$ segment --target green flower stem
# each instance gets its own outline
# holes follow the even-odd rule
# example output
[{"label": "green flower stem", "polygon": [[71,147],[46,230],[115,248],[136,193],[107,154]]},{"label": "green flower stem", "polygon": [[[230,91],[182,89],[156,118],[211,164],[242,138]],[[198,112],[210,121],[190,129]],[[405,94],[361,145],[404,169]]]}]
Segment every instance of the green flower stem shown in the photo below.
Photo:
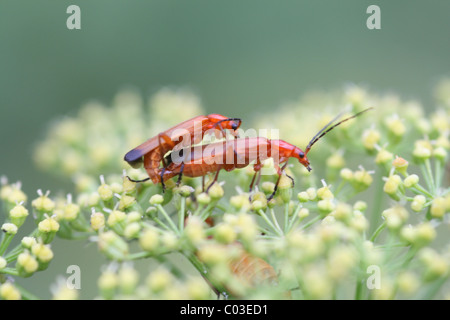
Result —
[{"label": "green flower stem", "polygon": [[154,253],[149,252],[145,251],[141,251],[143,252],[139,252],[130,254],[127,255],[125,260],[132,261],[132,260],[136,260],[148,258],[154,256]]},{"label": "green flower stem", "polygon": [[299,222],[300,224],[301,219],[298,218],[298,213],[301,209],[303,207],[301,203],[299,203],[296,208],[288,224],[287,230],[285,230],[285,234],[287,234],[287,233],[298,225]]},{"label": "green flower stem", "polygon": [[407,267],[411,261],[415,256],[418,250],[418,248],[416,247],[410,247],[408,252],[406,254],[404,258],[403,262],[401,266],[402,269],[407,268]]},{"label": "green flower stem", "polygon": [[152,217],[153,220],[162,227],[166,230],[170,232],[174,231],[173,230],[158,218],[156,217]]},{"label": "green flower stem", "polygon": [[433,181],[433,177],[431,169],[431,167],[429,159],[426,159],[423,164],[420,165],[423,175],[427,184],[428,189],[431,190],[432,194],[436,193],[435,192],[435,186]]},{"label": "green flower stem", "polygon": [[4,236],[0,244],[0,256],[2,256],[4,254],[11,242],[14,237],[14,235],[12,234],[4,233]]},{"label": "green flower stem", "polygon": [[281,237],[282,235],[282,234],[281,230],[277,229],[277,228],[269,219],[262,209],[260,209],[259,208],[258,213],[269,226],[274,232],[276,234]]},{"label": "green flower stem", "polygon": [[363,297],[365,290],[364,281],[361,277],[357,277],[356,281],[355,296],[355,300],[359,300],[363,299]]},{"label": "green flower stem", "polygon": [[165,255],[158,255],[153,258],[155,259],[159,262],[167,267],[168,267],[172,274],[174,274],[177,278],[181,279],[186,278],[186,272],[181,270],[169,259],[167,259]]},{"label": "green flower stem", "polygon": [[419,300],[429,300],[434,298],[440,289],[446,282],[448,280],[448,276],[444,277],[442,277],[436,280],[435,281],[419,298]]},{"label": "green flower stem", "polygon": [[381,232],[385,229],[386,225],[386,222],[383,222],[374,232],[372,236],[370,237],[370,241],[372,242],[376,241],[375,240]]},{"label": "green flower stem", "polygon": [[180,233],[173,221],[163,207],[159,204],[156,205],[156,206],[161,214],[162,214],[167,221],[169,225],[172,230],[173,231],[178,235],[180,235]]},{"label": "green flower stem", "polygon": [[180,208],[178,212],[178,230],[181,232],[179,233],[183,233],[184,226],[185,214],[186,199],[185,197],[181,197],[181,201]]},{"label": "green flower stem", "polygon": [[289,230],[289,205],[290,204],[286,203],[284,209],[284,233],[286,234]]},{"label": "green flower stem", "polygon": [[6,274],[14,276],[19,276],[19,273],[17,269],[15,268],[6,267],[0,270],[0,274]]},{"label": "green flower stem", "polygon": [[228,210],[223,204],[219,203],[217,203],[215,207],[224,212],[227,212]]},{"label": "green flower stem", "polygon": [[444,162],[437,159],[436,158],[434,162],[435,178],[435,183],[436,191],[439,190],[439,189],[441,185],[443,176],[442,171],[444,168]]},{"label": "green flower stem", "polygon": [[377,178],[379,179],[376,179],[375,194],[372,207],[369,225],[370,231],[374,231],[375,226],[379,225],[379,221],[381,216],[381,209],[384,201],[383,195],[384,191],[383,190],[383,186],[384,182],[381,178]]},{"label": "green flower stem", "polygon": [[199,204],[198,206],[192,215],[195,216],[199,216],[202,210],[204,209],[205,205],[203,204]]},{"label": "green flower stem", "polygon": [[41,299],[24,288],[16,283],[14,285],[20,292],[22,299],[27,300],[41,300]]},{"label": "green flower stem", "polygon": [[198,271],[209,285],[210,285],[217,294],[222,294],[226,292],[226,289],[219,282],[215,281],[215,279],[210,276],[210,274],[202,262],[191,252],[183,252],[183,254],[191,263]]},{"label": "green flower stem", "polygon": [[433,195],[429,192],[423,187],[419,184],[417,184],[411,188],[414,192],[419,194],[423,194],[430,198],[433,198]]},{"label": "green flower stem", "polygon": [[281,228],[278,223],[277,219],[275,215],[275,212],[272,207],[270,210],[270,214],[273,222],[275,226],[279,232],[279,233],[283,234],[283,232]]},{"label": "green flower stem", "polygon": [[5,260],[9,263],[16,260],[19,255],[24,251],[24,248],[22,246],[18,246],[12,250],[5,256]]},{"label": "green flower stem", "polygon": [[304,229],[310,228],[309,227],[319,221],[324,217],[320,215],[317,216],[313,218],[301,227],[302,231]]},{"label": "green flower stem", "polygon": [[200,213],[200,217],[202,221],[206,220],[210,215],[211,211],[216,205],[216,203],[210,202],[207,207]]}]

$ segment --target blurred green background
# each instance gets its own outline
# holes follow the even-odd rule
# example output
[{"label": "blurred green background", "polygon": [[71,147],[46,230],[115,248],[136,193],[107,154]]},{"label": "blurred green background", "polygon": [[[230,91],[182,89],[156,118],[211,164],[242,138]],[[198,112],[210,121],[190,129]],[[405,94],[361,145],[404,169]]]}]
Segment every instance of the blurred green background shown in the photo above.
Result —
[{"label": "blurred green background", "polygon": [[[158,1],[114,0],[76,1],[81,9],[81,30],[68,30],[66,26],[67,8],[74,1],[19,1],[0,0],[0,131],[2,154],[0,161],[0,174],[7,175],[10,181],[22,180],[24,191],[31,197],[35,197],[37,188],[70,191],[71,183],[38,171],[32,160],[32,150],[38,140],[43,139],[50,121],[66,115],[74,115],[83,103],[95,99],[108,104],[120,88],[130,85],[136,87],[146,98],[160,88],[168,85],[187,86],[199,95],[206,110],[249,119],[255,114],[273,109],[284,102],[296,99],[303,93],[313,89],[337,89],[348,83],[361,84],[376,92],[396,92],[407,98],[418,99],[431,109],[431,89],[440,78],[450,74],[450,1],[305,1],[231,0],[223,1],[201,0]],[[82,270],[93,269],[82,281],[83,289],[93,289],[86,299],[95,295],[100,262],[94,260],[97,249],[80,242],[70,242],[61,240],[52,245],[57,255],[49,269],[26,280],[31,291],[42,297],[49,297],[48,284],[54,281],[56,273],[64,275],[67,264],[79,264]],[[366,28],[367,6],[377,3],[381,9],[381,30],[370,30]],[[85,249],[81,259],[71,253],[79,251]]]}]

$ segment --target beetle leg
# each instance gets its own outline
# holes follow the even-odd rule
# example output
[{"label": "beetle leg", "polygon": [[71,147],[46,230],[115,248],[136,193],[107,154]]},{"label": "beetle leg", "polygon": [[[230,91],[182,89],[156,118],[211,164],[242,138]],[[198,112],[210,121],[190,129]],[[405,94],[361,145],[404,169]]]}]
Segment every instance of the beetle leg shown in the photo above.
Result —
[{"label": "beetle leg", "polygon": [[260,179],[261,173],[261,166],[262,166],[260,162],[258,160],[254,165],[254,169],[255,173],[252,179],[251,183],[249,187],[249,191],[251,194],[255,181],[257,174],[258,176],[258,180],[256,184],[257,186],[258,184]]},{"label": "beetle leg", "polygon": [[163,194],[165,190],[164,178],[163,178],[167,167],[163,167],[165,168],[162,168],[160,175],[160,180],[162,188]]},{"label": "beetle leg", "polygon": [[[274,189],[273,193],[271,194],[267,200],[270,201],[274,196],[277,190],[281,177],[282,174],[288,163],[287,160],[286,163],[280,168],[278,165],[277,168],[278,175],[279,175],[276,183]],[[290,178],[292,179],[291,176]]]},{"label": "beetle leg", "polygon": [[127,177],[129,181],[137,183],[144,182],[150,180],[150,177],[144,178],[146,179],[136,180],[132,179],[128,176],[125,177]]},{"label": "beetle leg", "polygon": [[178,179],[176,185],[178,187],[181,181],[184,168],[184,164],[185,165],[183,161],[181,164],[181,167]]},{"label": "beetle leg", "polygon": [[211,184],[210,184],[206,190],[206,193],[208,193],[213,184],[217,181],[219,173],[222,167],[223,166],[219,166],[217,171],[216,172],[214,179]]}]

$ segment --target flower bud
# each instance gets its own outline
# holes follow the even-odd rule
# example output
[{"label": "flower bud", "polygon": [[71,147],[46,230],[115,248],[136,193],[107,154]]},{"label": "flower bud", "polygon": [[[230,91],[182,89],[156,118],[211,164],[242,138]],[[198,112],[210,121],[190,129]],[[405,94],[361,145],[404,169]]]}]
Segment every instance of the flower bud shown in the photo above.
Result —
[{"label": "flower bud", "polygon": [[393,158],[393,154],[385,149],[383,148],[381,148],[378,152],[375,159],[375,163],[378,164],[386,164],[391,162]]},{"label": "flower bud", "polygon": [[93,211],[90,218],[90,223],[93,230],[98,231],[105,226],[105,216],[103,213]]},{"label": "flower bud", "polygon": [[353,180],[353,172],[348,168],[344,168],[340,171],[340,175],[343,180],[349,181]]},{"label": "flower bud", "polygon": [[123,194],[120,198],[118,210],[125,210],[133,206],[136,202],[136,201],[135,197],[126,195],[127,194]]},{"label": "flower bud", "polygon": [[394,142],[397,142],[402,138],[406,131],[406,128],[402,121],[397,117],[399,116],[394,115],[393,117],[389,118],[386,119],[386,125],[388,129],[389,135]]},{"label": "flower bud", "polygon": [[408,211],[403,207],[399,205],[395,206],[385,210],[382,212],[382,216],[385,218],[387,225],[389,229],[396,230],[402,226],[407,219],[408,219],[409,215]]},{"label": "flower bud", "polygon": [[328,214],[334,210],[335,209],[335,205],[332,199],[326,198],[328,199],[319,200],[317,204],[319,211],[323,214]]},{"label": "flower bud", "polygon": [[416,293],[420,286],[420,282],[419,280],[415,274],[409,271],[403,271],[398,275],[397,279],[397,283],[399,290],[406,294],[410,295]]},{"label": "flower bud", "polygon": [[364,147],[369,151],[373,151],[375,149],[375,145],[380,141],[381,136],[379,131],[375,129],[371,128],[372,129],[367,129],[364,131],[362,136],[363,142]]},{"label": "flower bud", "polygon": [[20,276],[24,277],[28,277],[38,270],[39,264],[35,257],[34,257],[27,251],[25,251],[18,256],[16,266]]},{"label": "flower bud", "polygon": [[159,247],[159,234],[155,229],[151,228],[146,228],[141,234],[139,237],[139,244],[143,250],[150,252],[154,251],[155,250]]},{"label": "flower bud", "polygon": [[0,270],[4,269],[7,265],[8,263],[6,259],[1,256],[0,257]]},{"label": "flower bud", "polygon": [[133,181],[131,181],[128,177],[124,176],[123,178],[123,182],[122,187],[124,193],[129,194],[135,191],[136,189],[136,185],[137,183]]},{"label": "flower bud", "polygon": [[39,233],[38,236],[42,238],[43,242],[46,244],[50,243],[53,239],[57,231],[59,230],[60,226],[59,224],[53,216],[51,217],[45,216],[47,217],[38,224],[38,229]]},{"label": "flower bud", "polygon": [[191,243],[195,245],[197,245],[202,242],[205,238],[205,235],[203,226],[203,222],[196,216],[191,216],[187,221],[186,228],[185,226],[184,232],[186,236]]},{"label": "flower bud", "polygon": [[106,201],[112,200],[114,193],[110,185],[106,184],[103,184],[99,186],[97,191],[101,199],[101,200]]},{"label": "flower bud", "polygon": [[345,164],[345,160],[341,153],[337,152],[335,153],[334,153],[328,158],[326,163],[328,167],[332,168],[333,169],[339,169],[343,168]]},{"label": "flower bud", "polygon": [[317,190],[317,196],[319,200],[328,199],[333,199],[334,197],[333,193],[332,192],[329,188],[329,186],[325,186],[318,189]]},{"label": "flower bud", "polygon": [[179,249],[180,242],[178,238],[172,233],[166,232],[162,235],[161,240],[162,244],[166,249],[174,251]]},{"label": "flower bud", "polygon": [[107,221],[107,225],[111,227],[118,225],[124,226],[126,221],[126,219],[127,217],[125,212],[118,210],[113,210],[109,215]]},{"label": "flower bud", "polygon": [[349,224],[353,229],[361,233],[365,231],[366,231],[369,226],[369,223],[365,216],[359,211],[355,211],[353,214],[354,215],[353,218],[350,219]]},{"label": "flower bud", "polygon": [[164,202],[164,198],[163,196],[159,194],[156,194],[154,195],[150,198],[149,203],[152,205],[160,205]]},{"label": "flower bud", "polygon": [[208,195],[214,200],[218,200],[223,197],[224,193],[224,191],[222,187],[219,183],[215,182],[210,188],[208,192]]},{"label": "flower bud", "polygon": [[17,233],[18,229],[18,228],[15,224],[11,223],[5,223],[1,226],[1,230],[8,235],[13,236]]},{"label": "flower bud", "polygon": [[416,195],[413,200],[411,204],[411,209],[414,211],[418,212],[422,210],[426,202],[426,200],[425,196],[421,195]]},{"label": "flower bud", "polygon": [[305,202],[309,201],[309,196],[307,192],[304,191],[297,193],[297,197],[300,202]]},{"label": "flower bud", "polygon": [[306,208],[302,208],[299,210],[297,215],[300,220],[302,220],[307,217],[309,216],[309,210]]},{"label": "flower bud", "polygon": [[399,173],[405,176],[407,175],[408,161],[400,157],[396,156],[396,157],[393,162],[392,165],[396,170]]},{"label": "flower bud", "polygon": [[19,204],[15,206],[10,210],[9,215],[10,218],[12,223],[19,227],[24,223],[26,218],[28,215],[28,211],[23,205]]},{"label": "flower bud", "polygon": [[432,281],[447,274],[449,267],[448,262],[439,254],[433,249],[427,247],[423,249],[419,252],[419,259],[424,265],[426,269],[425,272],[425,281]]},{"label": "flower bud", "polygon": [[20,183],[19,183],[11,185],[5,184],[1,187],[0,192],[0,198],[7,202],[11,203],[9,204],[14,204],[26,202],[27,198],[26,194],[21,190],[21,186]]},{"label": "flower bud", "polygon": [[383,191],[389,195],[389,196],[395,200],[399,200],[399,197],[397,193],[399,190],[400,186],[402,182],[401,177],[397,175],[392,175],[387,178],[383,188]]},{"label": "flower bud", "polygon": [[367,203],[364,201],[358,201],[353,205],[353,209],[356,210],[363,212],[367,209]]},{"label": "flower bud", "polygon": [[110,230],[99,234],[98,243],[99,248],[109,259],[121,261],[125,259],[126,255],[128,255],[129,249],[128,244],[120,237],[114,232]]},{"label": "flower bud", "polygon": [[236,195],[231,197],[230,199],[230,203],[234,208],[238,210],[242,209],[246,210],[250,205],[250,203],[248,197],[248,196],[241,194],[243,195]]},{"label": "flower bud", "polygon": [[171,284],[174,280],[172,274],[167,270],[164,268],[160,267],[154,271],[150,273],[146,280],[147,285],[151,291],[156,293],[161,291],[170,286]]},{"label": "flower bud", "polygon": [[434,157],[442,162],[444,162],[446,160],[447,156],[447,151],[442,147],[438,147],[433,150],[433,155]]},{"label": "flower bud", "polygon": [[267,199],[264,193],[260,192],[256,192],[253,196],[251,207],[252,210],[257,211],[261,209],[263,210],[267,208]]},{"label": "flower bud", "polygon": [[64,211],[63,215],[64,219],[68,221],[72,221],[76,219],[80,211],[80,207],[77,204],[69,203],[64,207]]},{"label": "flower bud", "polygon": [[342,221],[347,221],[351,218],[352,214],[353,211],[351,206],[345,203],[339,202],[336,207],[332,214],[337,220]]},{"label": "flower bud", "polygon": [[124,230],[124,234],[125,238],[130,239],[137,238],[141,229],[141,227],[139,223],[137,222],[132,222],[128,224],[127,224]]},{"label": "flower bud", "polygon": [[45,245],[41,243],[36,243],[36,244],[32,246],[31,250],[32,254],[36,257],[39,263],[39,270],[45,270],[48,266],[49,262],[52,260],[54,255],[52,250],[51,250],[49,245]]},{"label": "flower bud", "polygon": [[245,243],[252,243],[255,241],[255,237],[259,234],[258,226],[253,216],[249,214],[239,214],[237,218],[236,225],[239,232],[240,239]]},{"label": "flower bud", "polygon": [[413,152],[413,156],[416,161],[416,162],[420,163],[425,160],[431,157],[432,147],[430,142],[426,140],[417,140],[415,143]]},{"label": "flower bud", "polygon": [[205,300],[210,299],[210,289],[207,283],[203,279],[199,277],[194,277],[196,278],[192,278],[188,279],[187,283],[186,283],[188,295],[189,295],[189,299],[200,300]]},{"label": "flower bud", "polygon": [[403,182],[403,183],[406,188],[410,188],[413,187],[418,184],[419,180],[419,178],[416,174],[412,174],[408,176],[407,176]]},{"label": "flower bud", "polygon": [[32,206],[37,210],[43,212],[51,212],[55,207],[55,202],[48,197],[49,191],[45,194],[43,194],[41,190],[38,190],[38,193],[40,196],[32,201]]},{"label": "flower bud", "polygon": [[237,235],[234,229],[231,225],[224,223],[218,224],[215,229],[214,236],[214,237],[218,242],[226,244],[229,244],[235,241],[237,237]]},{"label": "flower bud", "polygon": [[122,294],[129,295],[133,294],[139,281],[139,274],[132,266],[128,264],[124,264],[119,271],[118,276],[118,281]]},{"label": "flower bud", "polygon": [[446,201],[444,197],[437,197],[433,199],[431,204],[430,213],[433,218],[443,218],[444,214],[447,212],[448,208],[446,208]]},{"label": "flower bud", "polygon": [[282,175],[279,181],[278,187],[278,191],[281,198],[284,203],[288,203],[290,200],[292,196],[292,192],[293,184],[292,180],[287,176],[286,175]]},{"label": "flower bud", "polygon": [[36,238],[32,237],[23,237],[21,241],[21,244],[24,248],[31,249],[32,246],[37,243]]},{"label": "flower bud", "polygon": [[178,188],[177,188],[176,192],[181,196],[186,198],[187,197],[188,197],[195,191],[194,188],[188,185],[184,185]]},{"label": "flower bud", "polygon": [[261,186],[261,190],[267,195],[272,194],[274,190],[275,186],[274,182],[266,181],[264,182],[263,182]]},{"label": "flower bud", "polygon": [[352,184],[357,191],[362,191],[366,189],[372,184],[373,180],[373,179],[370,173],[364,169],[359,169],[361,170],[356,171],[353,173],[353,177]]},{"label": "flower bud", "polygon": [[21,295],[19,290],[10,282],[6,282],[0,285],[0,298],[6,300],[19,300],[21,299]]},{"label": "flower bud", "polygon": [[211,198],[207,193],[203,192],[197,196],[197,200],[199,204],[203,205],[207,205],[211,202]]},{"label": "flower bud", "polygon": [[432,242],[436,237],[436,232],[433,226],[428,222],[423,222],[416,227],[416,231],[414,244],[421,247],[425,246]]},{"label": "flower bud", "polygon": [[101,294],[104,299],[112,299],[114,296],[115,291],[118,285],[119,279],[117,275],[114,271],[111,270],[107,270],[103,272],[102,273],[98,279],[97,283],[100,290]]},{"label": "flower bud", "polygon": [[198,255],[199,259],[208,265],[214,265],[222,263],[226,263],[229,259],[229,248],[223,245],[215,244],[207,244],[200,247],[198,251]]},{"label": "flower bud", "polygon": [[311,187],[306,190],[306,191],[309,197],[309,200],[312,201],[316,200],[317,196],[317,192],[315,188]]}]

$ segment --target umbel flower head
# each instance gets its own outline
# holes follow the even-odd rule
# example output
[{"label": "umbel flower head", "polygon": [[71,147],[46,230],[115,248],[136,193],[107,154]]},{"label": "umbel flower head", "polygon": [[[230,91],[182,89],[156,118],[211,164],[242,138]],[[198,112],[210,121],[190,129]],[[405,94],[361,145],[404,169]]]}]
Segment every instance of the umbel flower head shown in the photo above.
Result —
[{"label": "umbel flower head", "polygon": [[[7,208],[4,235],[0,244],[0,272],[15,277],[28,277],[44,269],[58,253],[52,243],[60,237],[70,240],[85,239],[96,243],[99,253],[108,261],[100,270],[97,299],[216,299],[218,294],[230,298],[257,299],[365,299],[440,298],[445,296],[449,269],[448,250],[436,240],[448,237],[443,231],[450,209],[450,193],[444,173],[450,145],[448,138],[450,108],[443,89],[439,89],[439,109],[426,113],[417,101],[404,101],[395,95],[376,95],[361,87],[352,86],[340,91],[312,93],[277,109],[276,113],[260,113],[246,128],[280,129],[279,138],[303,148],[318,131],[345,107],[353,114],[373,105],[371,116],[359,117],[338,127],[318,141],[308,154],[313,169],[310,173],[292,160],[281,177],[274,198],[267,199],[273,193],[278,177],[272,159],[263,163],[265,174],[257,178],[251,192],[249,188],[254,174],[253,168],[222,173],[209,190],[203,188],[201,178],[182,177],[180,186],[169,180],[165,190],[150,182],[134,183],[125,176],[138,180],[147,177],[144,169],[130,169],[123,159],[124,152],[173,125],[203,112],[196,96],[185,91],[163,89],[152,97],[146,107],[137,93],[129,90],[119,93],[109,108],[96,102],[84,106],[76,117],[64,119],[56,123],[36,151],[36,159],[42,168],[74,178],[76,192],[71,195],[39,191],[29,203],[19,186],[3,183],[0,195]],[[7,282],[0,287],[1,299],[20,298],[24,293]],[[37,218],[35,232],[22,236],[22,219]],[[84,296],[59,289],[53,293],[54,298]],[[370,272],[374,265],[381,271],[380,279]],[[369,278],[384,285],[380,289],[372,287]],[[9,246],[16,237],[22,237],[15,248]],[[213,180],[213,175],[205,179],[207,187]]]}]

